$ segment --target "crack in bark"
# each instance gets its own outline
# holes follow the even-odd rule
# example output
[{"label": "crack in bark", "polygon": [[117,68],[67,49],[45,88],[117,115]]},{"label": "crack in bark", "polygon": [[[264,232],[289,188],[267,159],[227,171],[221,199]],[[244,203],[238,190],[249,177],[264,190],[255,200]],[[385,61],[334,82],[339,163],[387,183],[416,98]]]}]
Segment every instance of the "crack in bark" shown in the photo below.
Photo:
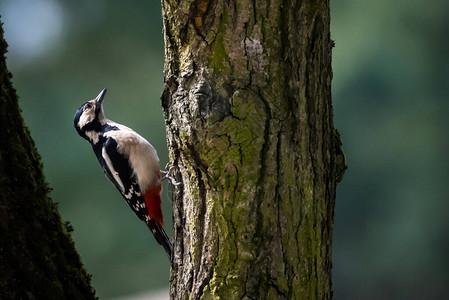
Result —
[{"label": "crack in bark", "polygon": [[201,283],[199,287],[198,288],[198,292],[195,297],[196,300],[200,300],[203,295],[204,288],[208,285],[213,276],[214,271],[214,267],[211,267],[208,271],[206,277],[201,280]]},{"label": "crack in bark", "polygon": [[237,203],[239,199],[236,199],[237,190],[238,188],[239,178],[239,174],[238,169],[234,162],[233,161],[233,165],[236,172],[236,178],[234,189],[233,187],[232,207],[229,221],[231,225],[233,233],[234,233],[234,237],[233,242],[234,240],[234,246],[236,250],[236,253],[234,262],[234,266],[238,260],[239,249],[238,244],[238,240],[239,238],[237,234],[237,228],[233,220],[233,214],[236,204]]},{"label": "crack in bark", "polygon": [[[201,228],[204,231],[206,221],[204,217],[206,213],[206,194],[207,196],[206,186],[203,180],[203,172],[198,168],[193,168],[197,179],[199,198],[199,212],[198,219],[202,221]],[[200,158],[198,154],[192,145],[188,145],[189,150],[191,151],[192,157],[195,161],[195,165],[199,166],[203,166],[203,168],[206,168]],[[203,245],[204,234],[199,234],[198,236],[199,240],[195,244]],[[196,270],[195,274],[197,275],[199,272],[200,264],[199,263],[195,266]],[[202,253],[203,247],[199,247],[201,248],[201,253],[200,257],[202,257]]]},{"label": "crack in bark", "polygon": [[[275,201],[277,201],[277,220],[278,230],[280,242],[281,254],[282,255],[281,260],[284,265],[284,269],[287,263],[285,254],[284,246],[283,231],[283,227],[281,223],[281,215],[280,210],[281,202],[283,201],[279,193],[279,189],[282,181],[280,172],[281,166],[281,157],[282,139],[283,125],[281,125],[279,131],[277,135],[276,156],[276,170],[277,182],[275,188]],[[275,288],[279,295],[280,292],[276,284]],[[281,294],[285,296],[282,292]]]},{"label": "crack in bark", "polygon": [[[270,132],[271,112],[269,104],[263,97],[260,91],[258,94],[259,98],[263,103],[265,107],[266,118],[265,122],[264,131],[264,141],[260,153],[260,160],[261,164],[260,171],[260,175],[256,185],[258,188],[257,199],[260,199],[260,201],[257,201],[257,215],[261,216],[262,214],[260,210],[260,206],[262,202],[263,196],[265,192],[263,182],[265,178],[266,174],[266,158],[270,143],[269,136]],[[263,236],[260,231],[262,230],[263,226],[260,221],[263,220],[263,217],[258,217],[257,225],[256,227],[256,231],[259,236]]]}]

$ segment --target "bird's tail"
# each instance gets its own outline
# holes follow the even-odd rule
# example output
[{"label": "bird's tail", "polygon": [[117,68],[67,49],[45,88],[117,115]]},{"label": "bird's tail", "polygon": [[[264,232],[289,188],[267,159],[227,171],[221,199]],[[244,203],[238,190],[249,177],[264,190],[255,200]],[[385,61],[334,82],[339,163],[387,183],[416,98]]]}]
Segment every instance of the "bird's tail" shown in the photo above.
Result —
[{"label": "bird's tail", "polygon": [[169,238],[162,227],[154,220],[150,220],[147,225],[153,234],[157,242],[161,245],[162,245],[169,258],[170,262],[171,261],[172,245]]}]

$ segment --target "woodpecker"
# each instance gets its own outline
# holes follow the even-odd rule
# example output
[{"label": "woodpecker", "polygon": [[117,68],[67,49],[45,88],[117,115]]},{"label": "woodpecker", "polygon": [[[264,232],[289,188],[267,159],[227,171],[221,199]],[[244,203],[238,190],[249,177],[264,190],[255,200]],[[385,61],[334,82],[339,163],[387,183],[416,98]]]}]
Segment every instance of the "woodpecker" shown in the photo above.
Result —
[{"label": "woodpecker", "polygon": [[161,199],[162,183],[161,172],[159,168],[159,160],[156,150],[148,141],[133,130],[125,126],[112,121],[105,117],[103,107],[103,100],[107,90],[103,89],[95,99],[85,102],[76,112],[74,118],[74,126],[78,134],[90,143],[96,156],[106,175],[119,191],[133,211],[149,228],[158,243],[162,245],[170,260],[171,258],[171,243],[163,228],[164,220],[161,208]]}]

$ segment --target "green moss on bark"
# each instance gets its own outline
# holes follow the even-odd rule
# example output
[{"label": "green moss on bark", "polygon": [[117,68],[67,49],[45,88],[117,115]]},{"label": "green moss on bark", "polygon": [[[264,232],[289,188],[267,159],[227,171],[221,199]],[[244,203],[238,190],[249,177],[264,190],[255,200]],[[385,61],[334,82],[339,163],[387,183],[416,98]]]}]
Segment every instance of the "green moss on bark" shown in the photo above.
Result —
[{"label": "green moss on bark", "polygon": [[226,27],[229,21],[229,16],[227,12],[228,11],[224,11],[222,15],[222,20],[218,29],[218,31],[215,35],[215,38],[212,45],[212,52],[210,66],[217,74],[223,74],[226,69],[225,64],[229,65],[228,64],[229,59],[229,55],[225,47],[225,41]]}]

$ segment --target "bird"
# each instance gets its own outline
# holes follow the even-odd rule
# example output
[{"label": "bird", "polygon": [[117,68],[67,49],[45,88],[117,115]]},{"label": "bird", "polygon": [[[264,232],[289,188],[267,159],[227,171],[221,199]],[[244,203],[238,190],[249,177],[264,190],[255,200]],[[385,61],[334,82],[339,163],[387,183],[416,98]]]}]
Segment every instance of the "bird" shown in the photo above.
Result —
[{"label": "bird", "polygon": [[83,103],[76,112],[74,116],[74,126],[77,133],[90,143],[97,158],[107,178],[111,181],[140,220],[144,222],[152,233],[157,241],[164,249],[171,261],[172,245],[164,229],[164,219],[161,207],[162,178],[161,173],[168,175],[167,172],[161,171],[159,167],[159,159],[155,148],[144,138],[129,127],[112,121],[105,117],[103,103],[107,89],[105,87],[95,99]]}]

